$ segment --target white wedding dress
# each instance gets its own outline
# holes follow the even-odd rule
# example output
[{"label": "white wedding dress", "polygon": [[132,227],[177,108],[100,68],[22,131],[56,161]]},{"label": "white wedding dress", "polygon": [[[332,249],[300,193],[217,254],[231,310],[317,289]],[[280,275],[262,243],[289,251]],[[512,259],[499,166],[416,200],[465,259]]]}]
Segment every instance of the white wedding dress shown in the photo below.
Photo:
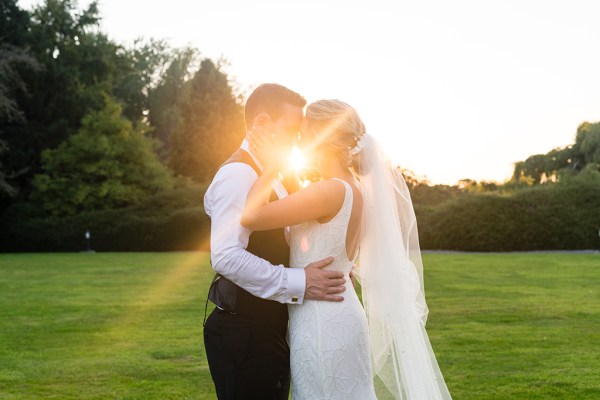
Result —
[{"label": "white wedding dress", "polygon": [[[451,400],[451,396],[439,367],[425,328],[428,312],[425,296],[422,264],[416,220],[409,189],[401,174],[386,155],[383,149],[371,135],[363,134],[353,152],[357,157],[363,208],[362,212],[359,268],[364,310],[348,278],[343,303],[334,303],[305,300],[303,305],[289,305],[292,388],[293,400],[349,399],[366,400],[375,399],[374,382],[379,395],[400,400]],[[341,271],[347,276],[353,265],[346,255],[346,237],[353,201],[351,186],[343,182],[347,191],[340,212],[328,223],[309,222],[292,227],[290,233],[291,267],[301,268],[316,260],[332,255],[335,261],[325,268]]]},{"label": "white wedding dress", "polygon": [[363,308],[348,276],[354,263],[348,259],[346,251],[346,235],[352,209],[353,193],[349,184],[341,180],[346,188],[344,202],[339,212],[331,221],[321,224],[317,220],[290,227],[290,263],[292,268],[302,268],[314,261],[333,255],[334,261],[325,269],[340,271],[346,275],[346,290],[343,294],[344,302],[334,302],[305,300],[302,305],[288,305],[290,324],[290,345],[292,388],[292,400],[321,400],[348,399],[365,400],[376,399],[373,383],[367,319]]}]

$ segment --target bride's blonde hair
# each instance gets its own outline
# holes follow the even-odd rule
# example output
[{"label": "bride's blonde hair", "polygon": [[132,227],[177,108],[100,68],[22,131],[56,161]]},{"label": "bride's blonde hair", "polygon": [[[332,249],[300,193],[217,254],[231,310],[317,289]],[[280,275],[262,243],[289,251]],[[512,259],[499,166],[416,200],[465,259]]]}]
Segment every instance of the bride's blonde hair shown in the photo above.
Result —
[{"label": "bride's blonde hair", "polygon": [[365,126],[355,109],[346,103],[335,99],[333,100],[320,100],[312,103],[307,107],[305,119],[307,129],[311,131],[314,135],[316,140],[315,147],[334,156],[338,157],[344,166],[353,168],[356,174],[360,174],[360,169],[358,163],[358,155],[356,151],[352,151],[358,146],[358,142],[361,137],[366,131]]}]

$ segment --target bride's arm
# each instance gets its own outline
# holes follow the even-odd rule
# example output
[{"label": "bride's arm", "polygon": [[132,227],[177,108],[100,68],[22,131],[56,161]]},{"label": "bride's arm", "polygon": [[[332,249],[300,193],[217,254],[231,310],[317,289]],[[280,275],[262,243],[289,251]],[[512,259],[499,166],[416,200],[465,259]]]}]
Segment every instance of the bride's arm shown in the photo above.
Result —
[{"label": "bride's arm", "polygon": [[242,217],[241,224],[248,229],[255,231],[267,230],[300,224],[307,221],[327,219],[337,215],[343,203],[345,192],[345,187],[340,181],[334,180],[321,181],[313,184],[280,200],[269,202],[271,187],[277,173],[275,169],[267,167],[253,186],[248,195]]}]

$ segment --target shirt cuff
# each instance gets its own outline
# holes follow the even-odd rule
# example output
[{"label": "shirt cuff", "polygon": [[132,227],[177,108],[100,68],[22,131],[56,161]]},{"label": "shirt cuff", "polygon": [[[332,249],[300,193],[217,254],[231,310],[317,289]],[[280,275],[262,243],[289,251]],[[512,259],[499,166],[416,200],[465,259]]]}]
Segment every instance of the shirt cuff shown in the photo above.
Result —
[{"label": "shirt cuff", "polygon": [[287,276],[287,289],[285,297],[285,303],[292,304],[302,304],[304,297],[306,286],[306,276],[305,272],[303,268],[285,268],[284,270]]}]

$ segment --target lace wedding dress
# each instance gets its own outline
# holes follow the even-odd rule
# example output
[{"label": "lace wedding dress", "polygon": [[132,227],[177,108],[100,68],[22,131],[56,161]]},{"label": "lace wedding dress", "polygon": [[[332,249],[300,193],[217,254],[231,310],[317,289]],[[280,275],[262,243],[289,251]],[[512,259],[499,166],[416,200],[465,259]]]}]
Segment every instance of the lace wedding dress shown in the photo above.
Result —
[{"label": "lace wedding dress", "polygon": [[288,306],[290,323],[290,344],[292,387],[292,400],[312,399],[317,400],[351,399],[362,400],[376,399],[374,392],[367,319],[363,308],[348,276],[354,263],[348,259],[346,251],[346,234],[352,210],[353,194],[349,184],[341,180],[346,188],[344,202],[339,212],[331,221],[321,224],[315,220],[292,227],[290,231],[291,267],[302,268],[313,261],[333,256],[335,260],[325,269],[341,271],[346,275],[346,289],[343,302],[332,302],[305,300],[302,305],[292,305]]}]

